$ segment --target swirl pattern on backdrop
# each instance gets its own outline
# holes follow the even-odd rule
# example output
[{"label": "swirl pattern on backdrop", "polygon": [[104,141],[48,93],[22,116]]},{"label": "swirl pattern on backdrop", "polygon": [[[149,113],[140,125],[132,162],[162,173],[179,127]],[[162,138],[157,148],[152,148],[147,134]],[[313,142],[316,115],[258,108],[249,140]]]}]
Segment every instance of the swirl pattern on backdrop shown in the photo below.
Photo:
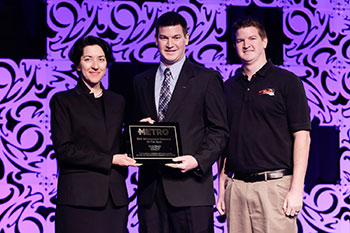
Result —
[{"label": "swirl pattern on backdrop", "polygon": [[[304,207],[298,218],[298,232],[342,232],[350,226],[350,107],[349,103],[350,95],[350,1],[318,0],[313,1],[301,0],[229,0],[211,1],[197,0],[186,4],[179,1],[137,3],[132,1],[98,1],[50,0],[47,4],[47,23],[50,31],[46,46],[48,55],[46,60],[25,59],[18,64],[8,59],[0,59],[0,154],[0,232],[42,232],[49,233],[53,231],[57,175],[57,166],[50,137],[49,110],[48,103],[54,93],[74,87],[77,78],[67,57],[69,49],[79,37],[89,35],[99,36],[111,44],[117,62],[127,62],[135,60],[142,62],[158,62],[160,56],[154,42],[154,29],[155,21],[159,15],[167,11],[177,11],[185,17],[188,23],[190,41],[185,54],[193,60],[206,66],[220,71],[225,79],[231,77],[239,66],[226,64],[227,52],[227,42],[223,39],[230,25],[226,25],[227,18],[226,6],[247,6],[253,3],[260,7],[279,7],[283,12],[283,32],[289,39],[289,43],[283,45],[283,67],[297,74],[303,81],[309,103],[311,118],[319,117],[321,126],[337,126],[340,131],[340,182],[336,185],[316,185],[309,194],[304,193]],[[129,169],[128,188],[131,203],[129,207],[129,232],[138,232],[136,196],[137,169]],[[215,232],[226,232],[225,220],[215,210]],[[217,168],[213,165],[215,184],[217,189]]]}]

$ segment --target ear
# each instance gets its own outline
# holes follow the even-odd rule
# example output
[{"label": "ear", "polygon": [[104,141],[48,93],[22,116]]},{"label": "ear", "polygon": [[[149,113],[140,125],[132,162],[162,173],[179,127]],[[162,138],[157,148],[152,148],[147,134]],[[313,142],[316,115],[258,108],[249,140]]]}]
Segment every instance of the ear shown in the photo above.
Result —
[{"label": "ear", "polygon": [[268,44],[268,40],[267,37],[263,39],[264,47],[265,50]]},{"label": "ear", "polygon": [[158,39],[156,34],[155,36],[155,43],[158,48]]},{"label": "ear", "polygon": [[189,36],[188,32],[185,36],[185,41],[186,39],[185,45],[188,45],[189,41]]},{"label": "ear", "polygon": [[81,68],[80,63],[77,67],[76,65],[76,70],[80,72],[81,70]]}]

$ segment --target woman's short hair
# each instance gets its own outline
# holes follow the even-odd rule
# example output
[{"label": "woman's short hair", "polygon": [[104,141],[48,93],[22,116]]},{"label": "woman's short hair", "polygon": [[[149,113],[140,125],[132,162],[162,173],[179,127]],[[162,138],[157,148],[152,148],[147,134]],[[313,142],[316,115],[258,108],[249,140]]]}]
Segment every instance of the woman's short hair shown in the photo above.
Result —
[{"label": "woman's short hair", "polygon": [[109,64],[114,61],[113,53],[111,48],[109,44],[105,41],[104,40],[94,36],[89,36],[85,37],[82,37],[77,40],[72,47],[69,52],[69,58],[74,64],[76,68],[79,67],[81,58],[83,54],[83,49],[87,46],[93,45],[97,45],[101,47],[104,52],[108,64]]}]

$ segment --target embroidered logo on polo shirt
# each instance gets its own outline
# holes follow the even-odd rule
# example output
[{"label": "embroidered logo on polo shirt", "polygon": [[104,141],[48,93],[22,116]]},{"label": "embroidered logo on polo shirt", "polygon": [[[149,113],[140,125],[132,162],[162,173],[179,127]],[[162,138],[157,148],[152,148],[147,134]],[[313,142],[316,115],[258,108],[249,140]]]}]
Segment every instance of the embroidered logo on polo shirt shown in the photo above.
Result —
[{"label": "embroidered logo on polo shirt", "polygon": [[267,88],[262,90],[261,90],[257,93],[260,95],[265,95],[265,94],[270,96],[274,96],[275,94],[275,89],[271,88]]}]

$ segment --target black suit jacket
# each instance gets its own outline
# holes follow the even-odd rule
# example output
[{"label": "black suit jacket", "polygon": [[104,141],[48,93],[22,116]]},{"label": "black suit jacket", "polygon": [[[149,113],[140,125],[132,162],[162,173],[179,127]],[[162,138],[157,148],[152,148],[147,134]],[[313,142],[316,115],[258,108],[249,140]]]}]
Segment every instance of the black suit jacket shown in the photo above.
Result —
[{"label": "black suit jacket", "polygon": [[[170,101],[165,119],[165,122],[179,122],[182,145],[182,150],[184,155],[193,155],[199,163],[199,168],[184,174],[178,170],[155,164],[146,164],[140,167],[139,174],[138,199],[138,204],[147,206],[151,204],[153,199],[157,180],[161,178],[166,196],[169,202],[174,206],[201,206],[214,204],[214,198],[212,174],[212,166],[224,148],[228,135],[228,131],[222,79],[218,72],[202,67],[193,63],[186,59],[181,71]],[[154,97],[154,88],[156,72],[158,67],[154,67],[147,71],[136,76],[134,82],[134,88],[137,113],[137,120],[148,117],[157,120],[156,107]]]},{"label": "black suit jacket", "polygon": [[98,108],[93,96],[83,82],[79,80],[77,85],[74,89],[58,93],[53,96],[50,104],[51,110],[51,124],[52,138],[55,152],[59,165],[58,196],[57,204],[93,207],[101,207],[105,205],[110,191],[113,200],[116,205],[121,206],[128,204],[128,197],[125,182],[126,169],[111,164],[113,154],[120,153],[120,141],[124,110],[124,100],[122,96],[107,90],[104,91],[103,97],[103,103],[104,111]]}]

